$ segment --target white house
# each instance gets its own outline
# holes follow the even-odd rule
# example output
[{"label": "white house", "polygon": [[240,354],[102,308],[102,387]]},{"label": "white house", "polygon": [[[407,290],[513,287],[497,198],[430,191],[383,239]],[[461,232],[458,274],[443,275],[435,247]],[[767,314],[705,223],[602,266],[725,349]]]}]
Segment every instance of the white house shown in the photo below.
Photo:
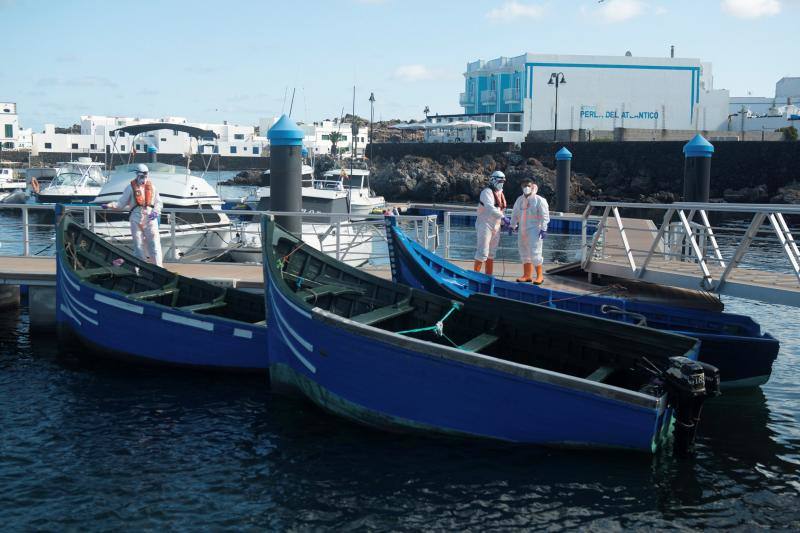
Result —
[{"label": "white house", "polygon": [[304,144],[310,153],[320,155],[330,155],[333,146],[332,137],[337,138],[337,154],[349,156],[354,143],[356,157],[363,157],[366,146],[368,142],[369,129],[365,126],[360,127],[353,136],[352,123],[326,120],[309,124],[300,124],[299,127],[305,132]]},{"label": "white house", "polygon": [[784,77],[777,82],[775,88],[775,95],[771,97],[763,97],[751,96],[730,98],[727,129],[731,131],[772,131],[792,125],[800,129],[800,77]]},{"label": "white house", "polygon": [[31,130],[20,128],[16,103],[8,102],[0,102],[0,146],[6,150],[31,148]]}]

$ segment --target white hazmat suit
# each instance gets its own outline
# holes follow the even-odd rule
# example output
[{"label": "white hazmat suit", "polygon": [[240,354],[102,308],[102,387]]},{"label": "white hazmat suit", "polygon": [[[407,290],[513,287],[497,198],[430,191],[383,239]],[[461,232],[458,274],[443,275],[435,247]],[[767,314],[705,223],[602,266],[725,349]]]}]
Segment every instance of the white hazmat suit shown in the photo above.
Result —
[{"label": "white hazmat suit", "polygon": [[[479,261],[484,262],[488,259],[494,259],[497,248],[499,244],[501,224],[504,215],[505,201],[501,191],[494,192],[490,187],[482,189],[479,199],[478,214],[476,220],[476,231],[477,239],[476,252],[474,257],[475,261]],[[500,198],[501,202],[498,202],[496,196]]]},{"label": "white hazmat suit", "polygon": [[550,219],[549,214],[549,205],[544,198],[536,194],[538,189],[534,184],[531,195],[520,195],[515,202],[513,209],[511,221],[511,228],[519,226],[518,249],[521,263],[530,263],[537,266],[542,265],[543,261],[542,250],[543,240],[540,236],[540,231],[546,231]]},{"label": "white hazmat suit", "polygon": [[118,201],[109,203],[106,207],[130,210],[130,226],[134,251],[137,257],[152,264],[163,266],[161,245],[158,224],[158,218],[163,208],[158,192],[153,186],[151,204],[147,206],[141,206],[137,204],[132,185],[129,182]]}]

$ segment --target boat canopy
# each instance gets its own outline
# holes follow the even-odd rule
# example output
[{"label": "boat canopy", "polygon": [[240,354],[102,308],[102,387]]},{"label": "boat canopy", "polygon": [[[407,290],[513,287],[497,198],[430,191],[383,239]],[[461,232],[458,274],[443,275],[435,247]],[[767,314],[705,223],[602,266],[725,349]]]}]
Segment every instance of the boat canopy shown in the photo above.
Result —
[{"label": "boat canopy", "polygon": [[121,132],[131,135],[137,135],[145,132],[161,130],[171,130],[184,132],[193,137],[201,139],[217,139],[218,135],[213,130],[206,130],[196,127],[190,126],[183,124],[159,123],[150,123],[146,124],[129,125],[111,131],[110,134],[116,135]]}]

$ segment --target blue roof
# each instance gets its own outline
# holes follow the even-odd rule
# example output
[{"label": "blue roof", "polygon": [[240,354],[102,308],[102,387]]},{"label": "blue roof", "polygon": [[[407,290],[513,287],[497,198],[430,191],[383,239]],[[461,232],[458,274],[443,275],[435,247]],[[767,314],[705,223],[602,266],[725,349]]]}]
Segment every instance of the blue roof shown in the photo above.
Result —
[{"label": "blue roof", "polygon": [[572,154],[566,147],[562,147],[556,154],[555,156],[556,160],[571,160],[572,158]]},{"label": "blue roof", "polygon": [[267,136],[272,146],[301,146],[304,135],[303,131],[287,116],[283,115],[268,131]]},{"label": "blue roof", "polygon": [[714,151],[714,146],[701,135],[697,134],[686,144],[684,145],[683,150],[685,157],[705,157],[710,158]]}]

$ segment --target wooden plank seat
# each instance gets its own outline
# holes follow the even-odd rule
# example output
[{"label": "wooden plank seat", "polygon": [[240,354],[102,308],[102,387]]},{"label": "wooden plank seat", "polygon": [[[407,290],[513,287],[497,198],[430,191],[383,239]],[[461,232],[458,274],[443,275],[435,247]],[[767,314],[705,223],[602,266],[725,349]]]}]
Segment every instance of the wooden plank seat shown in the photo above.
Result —
[{"label": "wooden plank seat", "polygon": [[585,379],[598,382],[602,382],[610,376],[615,370],[615,368],[606,366],[601,366]]},{"label": "wooden plank seat", "polygon": [[180,290],[176,287],[167,287],[163,288],[133,293],[129,295],[130,298],[140,300],[144,300],[156,298],[172,294],[172,295],[176,294]]},{"label": "wooden plank seat", "polygon": [[265,326],[266,324],[266,320],[260,320],[262,321],[254,322],[253,325],[260,326]]},{"label": "wooden plank seat", "polygon": [[108,266],[106,267],[101,267],[78,270],[75,271],[77,275],[83,279],[90,279],[93,277],[110,276],[115,277],[136,276],[136,272],[122,267]]},{"label": "wooden plank seat", "polygon": [[459,349],[471,352],[478,352],[481,350],[486,348],[495,342],[499,340],[498,336],[488,333],[484,333],[474,338],[459,346]]},{"label": "wooden plank seat", "polygon": [[401,303],[380,308],[364,313],[353,316],[349,319],[365,325],[373,325],[383,321],[401,316],[414,310],[415,308],[405,303]]},{"label": "wooden plank seat", "polygon": [[178,307],[178,309],[191,312],[214,309],[223,307],[227,305],[226,301],[220,300],[218,301],[204,302],[196,304]]},{"label": "wooden plank seat", "polygon": [[364,291],[353,287],[343,285],[331,284],[327,284],[315,287],[314,287],[296,292],[300,297],[307,301],[328,295],[335,296],[346,294],[364,295]]}]

